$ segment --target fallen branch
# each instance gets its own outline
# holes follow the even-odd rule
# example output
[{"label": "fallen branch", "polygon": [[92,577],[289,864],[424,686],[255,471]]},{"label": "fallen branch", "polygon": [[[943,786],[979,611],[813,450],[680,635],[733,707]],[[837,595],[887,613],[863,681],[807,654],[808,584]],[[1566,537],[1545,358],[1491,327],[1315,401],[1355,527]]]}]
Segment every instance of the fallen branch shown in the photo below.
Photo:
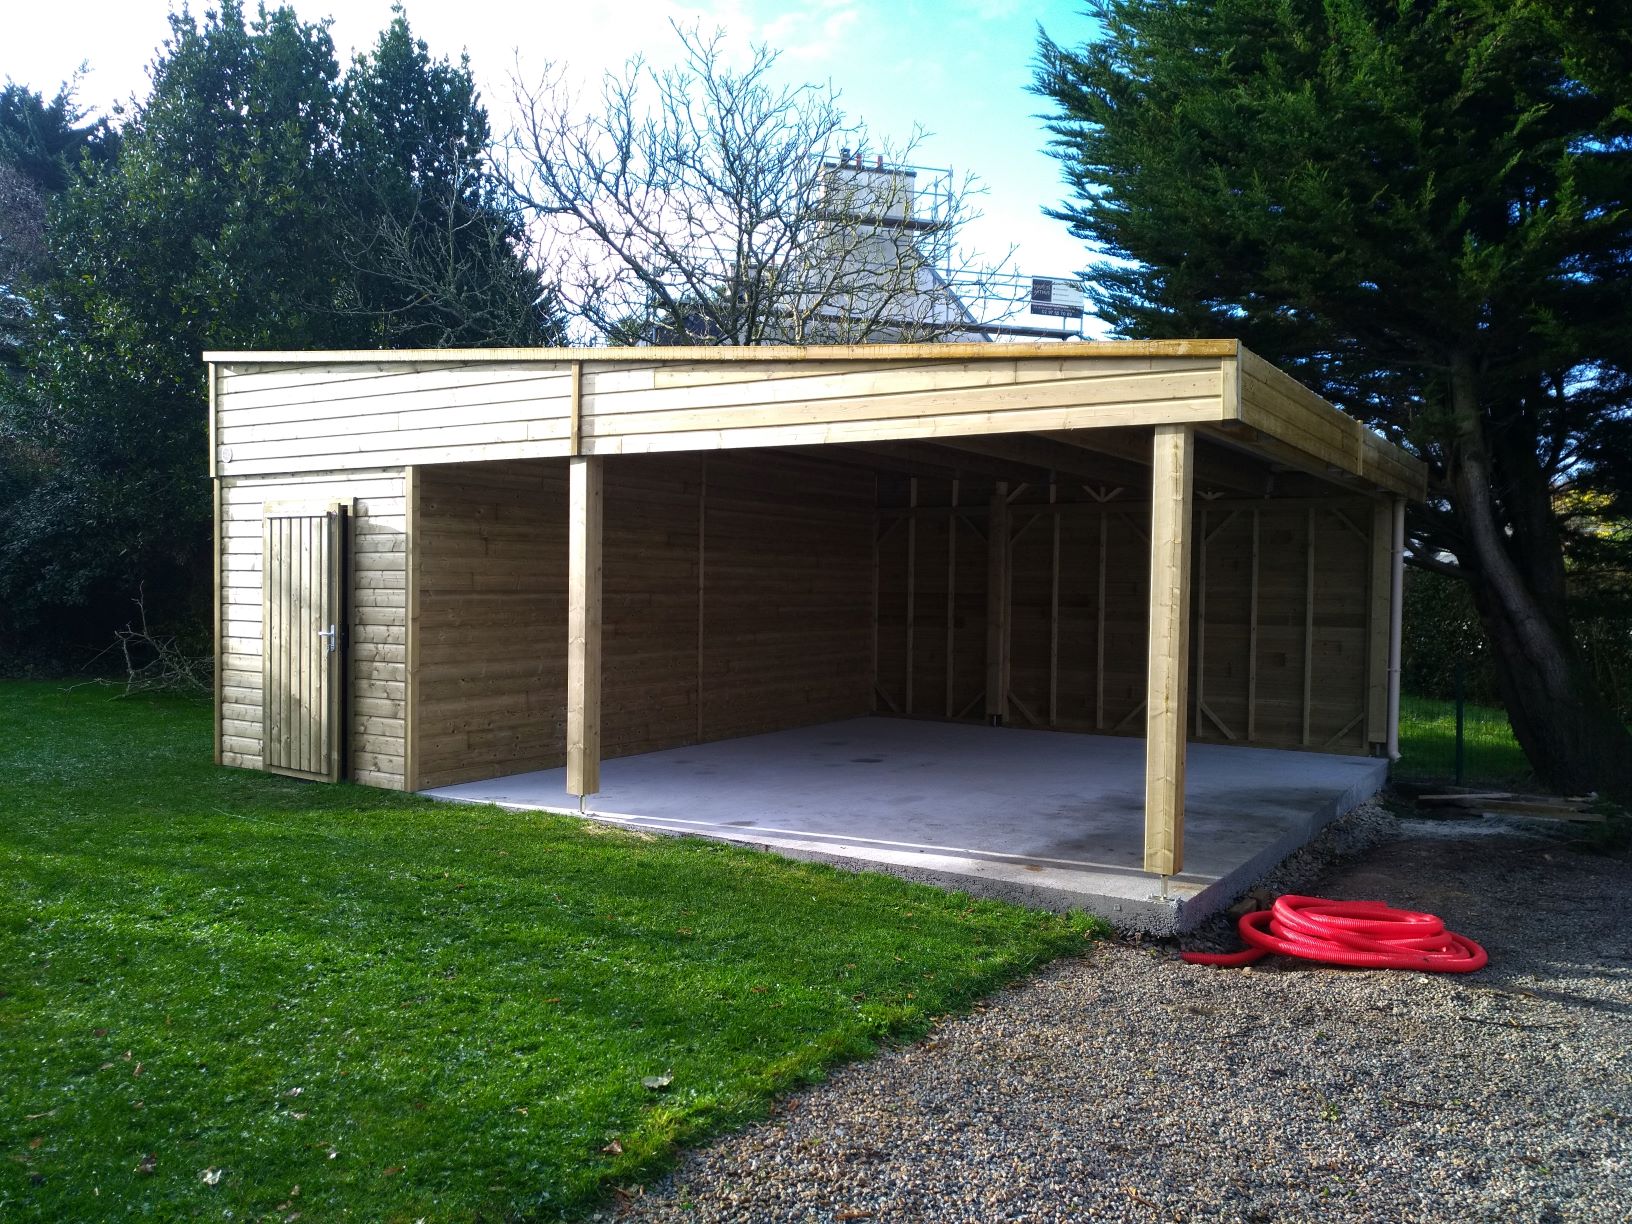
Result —
[{"label": "fallen branch", "polygon": [[133,601],[138,609],[138,623],[115,631],[115,641],[92,659],[93,664],[109,651],[118,649],[126,672],[123,696],[152,692],[206,694],[213,691],[214,662],[211,656],[192,655],[182,647],[175,635],[155,635],[150,629],[145,608],[145,593],[140,591]]}]

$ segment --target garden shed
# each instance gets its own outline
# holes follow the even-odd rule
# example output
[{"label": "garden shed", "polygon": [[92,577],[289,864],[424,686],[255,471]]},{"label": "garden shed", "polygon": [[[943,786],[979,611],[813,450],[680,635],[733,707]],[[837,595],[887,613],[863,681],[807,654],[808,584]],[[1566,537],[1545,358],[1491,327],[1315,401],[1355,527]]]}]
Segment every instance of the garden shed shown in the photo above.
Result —
[{"label": "garden shed", "polygon": [[[1047,344],[208,353],[210,460],[217,522],[217,758],[224,765],[655,822],[813,853],[869,842],[871,861],[906,870],[959,851],[1006,879],[1026,869],[1049,881],[1076,861],[1115,870],[1126,893],[1185,891],[1187,796],[1223,857],[1189,883],[1193,894],[1268,850],[1247,809],[1289,803],[1317,823],[1380,785],[1398,703],[1399,526],[1404,499],[1424,495],[1423,466],[1233,340]],[[877,802],[868,832],[835,832],[797,814],[825,794],[846,811]],[[925,810],[950,810],[982,780],[1007,779],[957,831],[926,832]],[[1024,847],[1027,818],[1103,833],[1055,855]]]}]

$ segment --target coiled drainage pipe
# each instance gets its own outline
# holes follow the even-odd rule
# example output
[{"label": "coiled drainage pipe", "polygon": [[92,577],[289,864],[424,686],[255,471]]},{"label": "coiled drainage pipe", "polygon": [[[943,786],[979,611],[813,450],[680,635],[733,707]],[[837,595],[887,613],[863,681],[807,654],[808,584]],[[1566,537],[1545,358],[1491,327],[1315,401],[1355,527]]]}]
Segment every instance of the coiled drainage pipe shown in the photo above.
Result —
[{"label": "coiled drainage pipe", "polygon": [[1290,894],[1279,897],[1271,909],[1241,915],[1238,924],[1240,935],[1249,946],[1241,952],[1224,954],[1185,952],[1182,958],[1188,963],[1224,966],[1244,966],[1273,953],[1326,963],[1366,968],[1387,968],[1456,973],[1472,972],[1487,965],[1486,950],[1470,939],[1447,930],[1442,920],[1433,914],[1397,909],[1376,901],[1338,901]]}]

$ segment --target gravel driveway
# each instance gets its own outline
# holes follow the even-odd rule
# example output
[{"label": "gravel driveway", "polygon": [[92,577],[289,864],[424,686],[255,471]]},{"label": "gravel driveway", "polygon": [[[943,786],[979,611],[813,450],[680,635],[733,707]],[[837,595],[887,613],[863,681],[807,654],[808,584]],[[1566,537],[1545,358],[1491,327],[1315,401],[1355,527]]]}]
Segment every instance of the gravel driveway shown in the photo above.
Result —
[{"label": "gravel driveway", "polygon": [[1632,866],[1520,835],[1444,836],[1444,828],[1402,825],[1402,835],[1336,870],[1311,891],[1430,910],[1488,947],[1492,966],[1468,977],[1336,970],[1272,960],[1242,971],[1183,965],[1172,946],[1115,942],[992,998],[973,1014],[946,1021],[928,1040],[837,1071],[826,1084],[781,1102],[770,1120],[684,1158],[672,1175],[604,1214],[622,1221],[984,1221],[1123,1220],[1628,1221],[1632,1205]]}]

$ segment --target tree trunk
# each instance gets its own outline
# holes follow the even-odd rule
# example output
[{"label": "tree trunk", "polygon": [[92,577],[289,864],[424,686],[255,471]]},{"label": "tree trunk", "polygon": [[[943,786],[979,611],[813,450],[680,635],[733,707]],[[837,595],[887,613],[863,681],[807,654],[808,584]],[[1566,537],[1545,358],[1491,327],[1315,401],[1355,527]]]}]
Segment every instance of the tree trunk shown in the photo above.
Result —
[{"label": "tree trunk", "polygon": [[1516,559],[1497,511],[1476,367],[1470,354],[1458,354],[1452,361],[1451,404],[1456,434],[1448,471],[1452,504],[1467,545],[1459,560],[1468,574],[1475,604],[1494,650],[1497,677],[1516,738],[1541,779],[1560,791],[1577,795],[1595,790],[1623,800],[1632,799],[1632,736],[1598,691],[1573,639],[1566,613],[1548,607],[1549,573],[1562,570],[1562,556],[1535,555],[1528,559],[1541,573],[1531,574]]}]

